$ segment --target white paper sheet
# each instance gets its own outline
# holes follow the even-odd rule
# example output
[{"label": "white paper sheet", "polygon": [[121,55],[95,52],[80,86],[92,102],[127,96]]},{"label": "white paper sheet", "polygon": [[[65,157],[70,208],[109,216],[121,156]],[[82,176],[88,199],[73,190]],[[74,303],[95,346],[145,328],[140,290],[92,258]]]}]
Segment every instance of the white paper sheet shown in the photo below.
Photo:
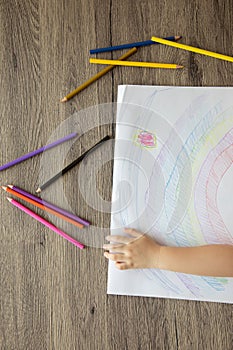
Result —
[{"label": "white paper sheet", "polygon": [[[233,211],[232,207],[233,185],[233,88],[223,87],[206,88],[192,87],[134,86],[118,86],[118,106],[114,163],[111,227],[111,234],[123,234],[123,227],[131,227],[147,233],[163,244],[174,246],[192,246],[221,243],[233,244]],[[197,276],[154,269],[128,270],[119,271],[110,260],[108,278],[108,294],[145,296],[212,301],[233,303],[233,278],[221,278]]]}]

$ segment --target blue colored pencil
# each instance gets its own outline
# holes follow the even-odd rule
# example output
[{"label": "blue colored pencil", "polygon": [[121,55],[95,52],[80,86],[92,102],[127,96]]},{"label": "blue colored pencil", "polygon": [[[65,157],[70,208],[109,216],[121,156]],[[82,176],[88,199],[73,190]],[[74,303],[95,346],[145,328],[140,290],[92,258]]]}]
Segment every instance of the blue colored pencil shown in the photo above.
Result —
[{"label": "blue colored pencil", "polygon": [[[135,47],[147,46],[150,45],[155,44],[157,43],[151,40],[147,40],[147,41],[138,42],[126,44],[119,45],[115,46],[100,48],[90,50],[90,54],[94,54],[104,52],[108,52],[116,50],[127,49],[129,49]],[[180,36],[174,36],[165,38],[167,40],[173,41],[177,41],[183,37]]]}]

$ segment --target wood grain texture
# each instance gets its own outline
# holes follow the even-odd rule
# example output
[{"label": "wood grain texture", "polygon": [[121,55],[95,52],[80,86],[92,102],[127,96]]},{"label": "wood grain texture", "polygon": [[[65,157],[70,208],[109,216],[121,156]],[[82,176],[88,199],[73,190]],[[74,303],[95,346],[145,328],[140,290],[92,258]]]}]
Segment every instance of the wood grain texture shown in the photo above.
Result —
[{"label": "wood grain texture", "polygon": [[[0,164],[4,163],[47,143],[54,130],[76,112],[77,127],[83,131],[64,158],[64,164],[58,163],[52,152],[48,162],[44,164],[40,155],[0,173],[1,184],[12,183],[32,192],[39,186],[41,166],[49,173],[67,164],[106,134],[114,136],[114,112],[109,123],[101,127],[102,113],[94,108],[85,113],[85,109],[100,104],[116,101],[118,84],[228,86],[233,84],[233,64],[159,45],[140,49],[132,60],[156,61],[182,64],[187,68],[175,72],[125,67],[116,68],[66,104],[59,103],[60,99],[102,68],[89,64],[89,50],[92,48],[148,39],[153,35],[159,36],[182,35],[184,43],[227,54],[232,56],[233,10],[233,0],[186,1],[150,0],[133,1],[129,0],[29,0],[0,0],[0,77],[1,143]],[[5,350],[12,349],[42,350],[46,349],[111,350],[161,350],[166,349],[193,350],[229,350],[233,348],[232,307],[225,304],[151,298],[112,296],[106,295],[107,277],[107,265],[100,247],[110,224],[109,203],[111,199],[113,146],[109,144],[89,156],[85,161],[85,166],[74,169],[43,196],[50,198],[60,199],[61,203],[92,222],[92,230],[82,232],[48,217],[76,237],[88,242],[89,248],[81,251],[17,210],[6,201],[4,192],[1,197],[0,225],[1,229],[0,348]],[[87,184],[85,194],[78,188],[82,178]],[[107,58],[117,58],[119,52],[98,55]],[[100,159],[104,162],[106,154],[109,158],[103,167],[99,166]],[[98,204],[95,210],[86,199]],[[68,202],[63,204],[64,195]]]}]

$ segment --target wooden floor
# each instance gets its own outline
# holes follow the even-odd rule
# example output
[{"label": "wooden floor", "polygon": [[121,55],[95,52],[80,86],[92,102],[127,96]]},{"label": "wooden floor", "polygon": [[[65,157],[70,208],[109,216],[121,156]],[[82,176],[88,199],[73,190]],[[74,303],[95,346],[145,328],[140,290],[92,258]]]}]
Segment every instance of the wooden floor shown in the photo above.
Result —
[{"label": "wooden floor", "polygon": [[[0,0],[0,79],[1,143],[0,165],[47,143],[56,128],[76,112],[80,113],[78,121],[83,128],[82,143],[76,142],[67,155],[66,162],[78,155],[107,133],[114,136],[114,124],[101,125],[101,117],[93,108],[89,114],[82,113],[84,109],[99,104],[113,102],[117,100],[117,85],[122,84],[213,86],[233,86],[233,65],[229,63],[167,47],[157,46],[142,48],[134,58],[138,60],[182,63],[186,68],[181,71],[173,71],[118,67],[67,103],[63,104],[58,101],[76,87],[102,68],[89,64],[89,49],[122,43],[149,39],[152,35],[161,36],[182,35],[184,43],[231,55],[233,43],[233,0],[195,0],[191,1],[149,0],[134,1],[130,0]],[[92,228],[84,233],[73,233],[89,244],[83,252],[12,206],[6,199],[6,193],[1,194],[0,225],[1,229],[0,348],[5,350],[14,349],[26,350],[61,349],[95,350],[128,349],[156,350],[173,349],[229,350],[233,348],[232,306],[224,304],[151,298],[112,296],[107,296],[107,263],[100,248],[104,234],[109,232],[110,216],[106,208],[102,211],[93,208],[92,203],[87,203],[77,185],[78,167],[64,177],[63,182],[48,190],[45,195],[58,197],[62,187],[61,206],[69,205],[75,211],[92,222]],[[113,152],[110,146],[109,162],[95,172],[102,152],[90,157],[85,168],[83,178],[94,183],[85,189],[93,203],[99,194],[108,203],[111,199]],[[1,184],[15,184],[33,193],[40,184],[42,154],[0,173]],[[63,167],[53,156],[46,165],[48,171]],[[101,54],[99,57],[116,58],[123,53]],[[97,233],[97,240],[89,238]],[[92,128],[97,119],[97,127]],[[62,203],[65,197],[68,203]],[[89,131],[85,132],[85,124]]]}]

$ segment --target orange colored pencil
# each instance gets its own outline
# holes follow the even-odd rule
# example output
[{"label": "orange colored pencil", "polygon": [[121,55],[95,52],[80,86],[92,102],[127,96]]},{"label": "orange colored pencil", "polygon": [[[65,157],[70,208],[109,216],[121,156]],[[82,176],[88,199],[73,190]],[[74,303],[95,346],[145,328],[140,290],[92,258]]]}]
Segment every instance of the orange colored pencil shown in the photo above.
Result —
[{"label": "orange colored pencil", "polygon": [[67,217],[66,216],[59,213],[54,210],[47,207],[17,192],[10,188],[5,186],[1,186],[5,191],[10,193],[15,196],[29,203],[34,205],[43,210],[55,215],[64,220],[80,228],[82,228],[85,226],[79,223],[74,220]]}]

